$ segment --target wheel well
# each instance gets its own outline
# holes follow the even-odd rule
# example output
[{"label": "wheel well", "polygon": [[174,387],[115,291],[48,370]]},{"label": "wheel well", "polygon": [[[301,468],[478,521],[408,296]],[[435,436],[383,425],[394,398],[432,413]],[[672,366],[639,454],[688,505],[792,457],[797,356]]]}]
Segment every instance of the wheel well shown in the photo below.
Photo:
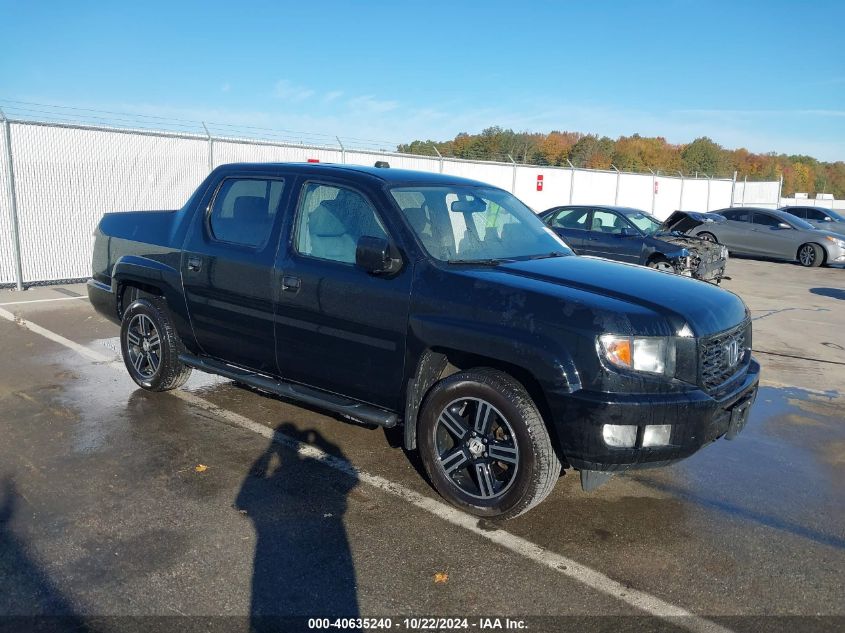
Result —
[{"label": "wheel well", "polygon": [[482,355],[475,354],[447,348],[433,348],[426,351],[426,355],[432,354],[441,359],[438,365],[439,371],[422,385],[425,393],[418,395],[416,408],[410,411],[406,411],[405,421],[411,423],[412,428],[406,428],[405,437],[405,447],[410,450],[416,447],[417,408],[421,405],[425,395],[437,382],[455,373],[475,368],[486,367],[496,369],[511,376],[525,387],[538,409],[552,438],[556,440],[554,425],[547,422],[551,420],[551,412],[543,390],[540,384],[531,372],[517,365]]},{"label": "wheel well", "polygon": [[647,260],[646,264],[658,261],[663,261],[670,262],[670,260],[664,255],[660,253],[652,253]]},{"label": "wheel well", "polygon": [[133,280],[128,280],[120,284],[118,292],[119,301],[118,304],[118,316],[122,317],[125,308],[133,301],[144,296],[150,296],[163,297],[161,289],[153,285]]}]

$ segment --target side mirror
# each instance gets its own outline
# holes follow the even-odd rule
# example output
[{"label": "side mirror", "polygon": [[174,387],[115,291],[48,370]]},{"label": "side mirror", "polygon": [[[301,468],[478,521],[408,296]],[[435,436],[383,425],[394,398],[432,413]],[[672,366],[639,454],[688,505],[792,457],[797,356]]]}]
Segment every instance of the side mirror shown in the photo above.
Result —
[{"label": "side mirror", "polygon": [[780,222],[777,226],[776,228],[781,229],[789,229],[793,228],[788,224],[783,222]]},{"label": "side mirror", "polygon": [[833,218],[829,216],[825,216],[824,219],[824,221],[831,222],[833,222]]},{"label": "side mirror", "polygon": [[638,232],[634,229],[630,227],[623,227],[621,230],[621,235],[624,237],[633,237],[638,235]]},{"label": "side mirror", "polygon": [[356,250],[355,264],[370,274],[387,274],[397,271],[401,265],[401,260],[392,256],[390,244],[387,239],[371,236],[363,236],[358,239]]}]

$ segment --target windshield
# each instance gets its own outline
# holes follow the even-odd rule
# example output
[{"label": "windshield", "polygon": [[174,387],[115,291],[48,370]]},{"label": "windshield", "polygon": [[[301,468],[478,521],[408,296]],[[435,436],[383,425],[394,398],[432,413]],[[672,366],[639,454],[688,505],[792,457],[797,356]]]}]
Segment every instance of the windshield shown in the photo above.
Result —
[{"label": "windshield", "polygon": [[641,231],[648,235],[654,234],[661,230],[662,224],[653,217],[642,212],[633,212],[625,215],[625,217]]},{"label": "windshield", "polygon": [[495,262],[508,260],[573,254],[569,247],[539,219],[534,212],[512,195],[499,189],[468,186],[419,186],[392,188],[391,193],[427,252],[438,260],[452,263]]}]

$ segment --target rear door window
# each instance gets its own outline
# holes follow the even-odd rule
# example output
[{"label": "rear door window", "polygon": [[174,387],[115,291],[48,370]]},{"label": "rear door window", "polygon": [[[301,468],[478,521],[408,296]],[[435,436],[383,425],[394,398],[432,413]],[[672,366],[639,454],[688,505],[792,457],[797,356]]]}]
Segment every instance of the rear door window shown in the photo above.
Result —
[{"label": "rear door window", "polygon": [[589,213],[589,209],[579,208],[564,208],[553,215],[550,224],[551,228],[557,228],[575,230],[587,230],[588,227],[587,222]]},{"label": "rear door window", "polygon": [[731,221],[740,222],[750,222],[750,212],[742,210],[734,210],[732,211],[728,211],[721,213],[725,218]]},{"label": "rear door window", "polygon": [[255,248],[263,246],[266,242],[272,229],[284,188],[284,181],[280,179],[238,178],[227,178],[221,184],[213,199],[208,215],[208,229],[214,240]]}]

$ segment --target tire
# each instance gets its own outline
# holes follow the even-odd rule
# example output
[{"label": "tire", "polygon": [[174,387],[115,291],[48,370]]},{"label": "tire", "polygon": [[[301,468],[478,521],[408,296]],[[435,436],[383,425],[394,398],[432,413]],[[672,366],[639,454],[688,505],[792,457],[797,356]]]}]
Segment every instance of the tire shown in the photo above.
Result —
[{"label": "tire", "polygon": [[186,382],[191,373],[191,368],[180,362],[178,358],[182,345],[174,327],[164,300],[158,297],[148,297],[135,300],[125,309],[122,320],[120,338],[121,350],[125,365],[132,379],[141,387],[150,391],[166,391],[180,387]]},{"label": "tire", "polygon": [[658,256],[651,259],[646,263],[647,267],[658,270],[666,272],[675,273],[675,269],[667,259],[663,257]]},{"label": "tire", "polygon": [[418,439],[420,455],[427,473],[437,492],[450,503],[476,516],[509,519],[524,513],[542,501],[552,490],[560,474],[561,465],[553,449],[549,435],[538,409],[523,386],[509,375],[495,369],[481,368],[454,374],[440,381],[427,394],[422,405],[418,426]]},{"label": "tire", "polygon": [[714,243],[718,243],[717,238],[712,233],[706,232],[702,232],[694,236],[706,241]]},{"label": "tire", "polygon": [[822,249],[819,245],[811,243],[805,243],[798,250],[796,258],[801,265],[805,267],[820,267],[824,262],[824,253]]}]

